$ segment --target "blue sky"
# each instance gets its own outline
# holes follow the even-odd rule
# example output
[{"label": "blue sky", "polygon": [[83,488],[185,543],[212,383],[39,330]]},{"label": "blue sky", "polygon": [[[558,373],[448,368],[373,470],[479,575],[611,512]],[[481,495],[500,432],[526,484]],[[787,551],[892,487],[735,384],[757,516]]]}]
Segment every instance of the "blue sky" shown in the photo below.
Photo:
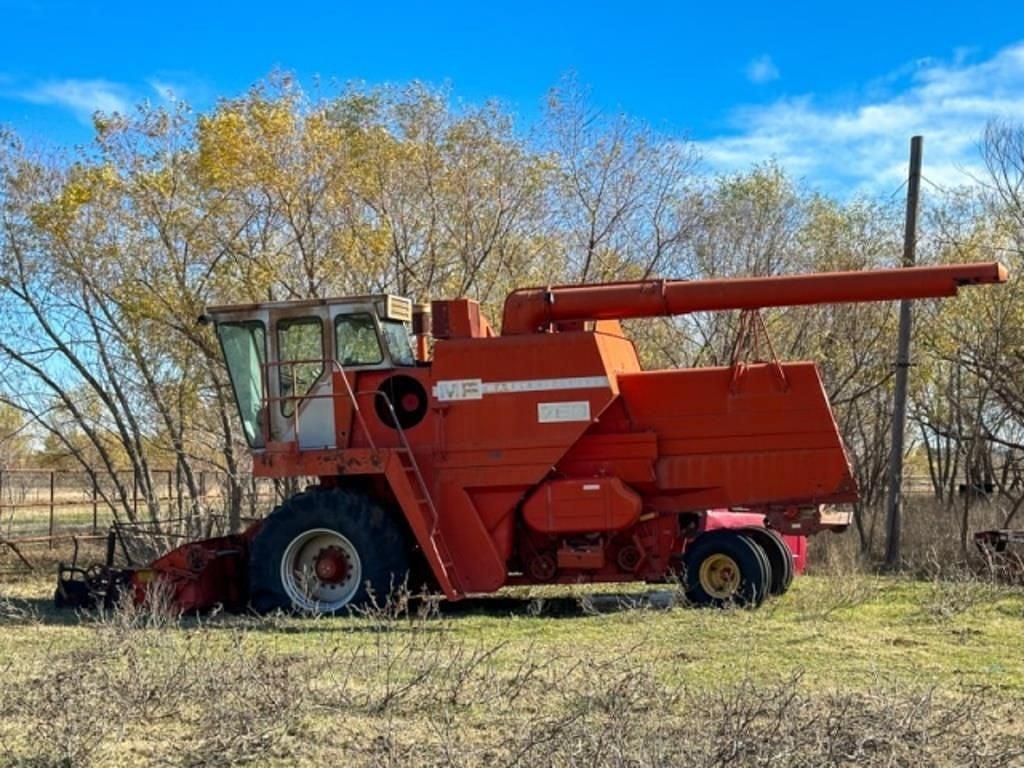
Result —
[{"label": "blue sky", "polygon": [[89,141],[89,116],[94,109],[123,109],[141,99],[158,99],[170,89],[201,108],[239,92],[277,67],[291,71],[303,79],[402,83],[414,79],[450,86],[455,97],[468,102],[500,98],[528,124],[539,115],[545,92],[570,70],[591,89],[595,103],[606,111],[626,111],[670,135],[687,136],[699,143],[709,169],[732,171],[773,157],[795,175],[827,191],[884,191],[903,180],[909,134],[925,133],[925,174],[942,185],[966,182],[977,168],[976,142],[987,118],[1024,119],[1024,3],[797,2],[549,3],[324,3],[308,8],[299,3],[224,2],[104,3],[0,0],[0,120],[33,142],[68,144]]}]

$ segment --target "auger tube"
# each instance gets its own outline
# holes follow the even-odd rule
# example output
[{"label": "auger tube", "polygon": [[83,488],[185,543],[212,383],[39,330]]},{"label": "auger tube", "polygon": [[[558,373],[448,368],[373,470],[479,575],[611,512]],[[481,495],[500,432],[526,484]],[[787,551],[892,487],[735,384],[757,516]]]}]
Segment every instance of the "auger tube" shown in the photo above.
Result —
[{"label": "auger tube", "polygon": [[501,335],[526,334],[545,331],[560,323],[608,319],[622,319],[689,314],[693,312],[822,304],[852,303],[954,296],[962,285],[1005,283],[1008,278],[1007,268],[997,262],[779,276],[729,278],[705,280],[650,280],[601,284],[527,288],[514,291],[506,298]]}]

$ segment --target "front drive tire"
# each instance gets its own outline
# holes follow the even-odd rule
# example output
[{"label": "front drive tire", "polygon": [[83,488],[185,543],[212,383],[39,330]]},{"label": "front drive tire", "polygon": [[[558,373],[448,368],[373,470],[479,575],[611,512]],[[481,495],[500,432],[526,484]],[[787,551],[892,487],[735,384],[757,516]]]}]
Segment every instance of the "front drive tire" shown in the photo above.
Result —
[{"label": "front drive tire", "polygon": [[741,534],[733,531],[715,531],[700,536],[688,550],[684,556],[686,596],[695,605],[720,607],[735,605],[743,607],[758,607],[768,593],[771,575],[765,554],[752,540]]},{"label": "front drive tire", "polygon": [[257,612],[264,613],[279,609],[310,613],[335,614],[376,601],[383,602],[393,590],[404,585],[409,572],[409,545],[397,520],[380,506],[362,494],[335,489],[306,491],[291,497],[269,515],[252,542],[249,561],[250,606]]}]

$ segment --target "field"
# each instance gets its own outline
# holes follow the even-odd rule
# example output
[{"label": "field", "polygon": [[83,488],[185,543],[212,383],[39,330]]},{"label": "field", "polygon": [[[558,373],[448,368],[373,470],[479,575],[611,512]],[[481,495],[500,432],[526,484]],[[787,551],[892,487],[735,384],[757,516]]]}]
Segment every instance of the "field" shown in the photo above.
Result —
[{"label": "field", "polygon": [[180,621],[163,612],[126,609],[89,617],[55,613],[49,606],[50,576],[6,574],[0,588],[0,765],[215,765],[251,761],[258,765],[455,766],[745,766],[749,765],[1024,766],[1024,591],[956,573],[937,581],[834,572],[799,578],[790,593],[756,610],[697,610],[678,605],[675,590],[646,587],[515,590],[454,605],[404,600],[356,619],[214,616]]}]

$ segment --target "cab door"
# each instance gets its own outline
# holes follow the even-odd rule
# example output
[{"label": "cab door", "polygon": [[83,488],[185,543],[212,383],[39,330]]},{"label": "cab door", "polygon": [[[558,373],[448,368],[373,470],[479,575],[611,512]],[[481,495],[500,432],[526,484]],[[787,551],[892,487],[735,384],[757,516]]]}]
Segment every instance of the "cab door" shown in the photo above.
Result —
[{"label": "cab door", "polygon": [[271,406],[281,440],[285,442],[297,442],[299,450],[328,449],[337,447],[334,412],[335,406],[332,382],[332,364],[333,352],[328,326],[328,311],[326,307],[308,306],[292,310],[275,318],[273,340],[277,361],[276,370],[271,376],[276,395]]},{"label": "cab door", "polygon": [[[360,392],[359,387],[359,371],[390,368],[390,362],[381,343],[376,309],[372,303],[348,303],[331,307],[329,331],[337,365],[333,374],[335,391],[346,396],[336,398],[334,415],[337,433],[343,447],[352,446],[356,410],[367,408],[372,411],[375,405],[374,392]],[[355,400],[347,396],[350,390]]]}]

